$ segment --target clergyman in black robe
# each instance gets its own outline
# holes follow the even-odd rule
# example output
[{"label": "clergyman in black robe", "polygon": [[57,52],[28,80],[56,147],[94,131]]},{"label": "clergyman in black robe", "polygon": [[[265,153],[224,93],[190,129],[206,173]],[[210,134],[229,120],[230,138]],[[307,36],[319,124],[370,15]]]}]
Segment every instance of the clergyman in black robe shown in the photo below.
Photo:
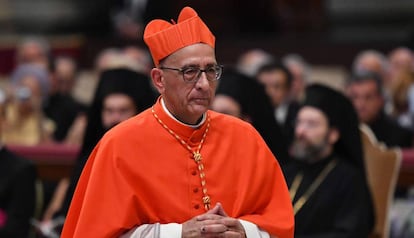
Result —
[{"label": "clergyman in black robe", "polygon": [[[369,189],[366,178],[363,160],[361,139],[359,133],[357,116],[350,101],[340,93],[326,86],[318,85],[310,85],[306,90],[305,100],[296,117],[295,138],[290,151],[292,158],[284,168],[284,172],[291,196],[295,214],[295,237],[327,237],[332,238],[347,237],[351,238],[358,237],[368,237],[372,231],[375,219],[373,206]],[[315,138],[321,138],[318,142]]]}]

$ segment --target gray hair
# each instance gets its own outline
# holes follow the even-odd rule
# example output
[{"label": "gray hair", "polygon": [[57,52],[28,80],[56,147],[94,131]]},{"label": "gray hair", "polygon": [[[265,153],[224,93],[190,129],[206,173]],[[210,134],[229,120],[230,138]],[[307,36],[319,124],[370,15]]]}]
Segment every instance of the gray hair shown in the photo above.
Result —
[{"label": "gray hair", "polygon": [[382,73],[387,72],[389,68],[389,65],[387,57],[382,53],[376,50],[370,49],[369,50],[365,50],[358,53],[353,62],[352,69],[353,73],[358,73],[366,71],[369,71],[366,69],[362,69],[359,64],[360,64],[362,60],[368,57],[372,57],[378,60],[381,66]]},{"label": "gray hair", "polygon": [[51,49],[49,42],[45,38],[38,36],[27,36],[21,40],[18,46],[18,49],[20,49],[24,46],[30,44],[36,44],[40,48],[42,52],[46,57],[50,55]]},{"label": "gray hair", "polygon": [[41,66],[37,64],[31,63],[27,63],[29,64],[23,64],[18,66],[13,72],[11,76],[11,82],[14,86],[15,85],[19,84],[24,77],[28,76],[32,76],[37,80],[39,85],[40,85],[42,96],[42,103],[46,103],[48,99],[50,87],[49,76],[47,70],[46,70]]},{"label": "gray hair", "polygon": [[285,66],[289,67],[289,65],[296,65],[303,69],[303,79],[307,84],[310,80],[311,68],[304,58],[300,55],[295,53],[291,53],[286,55],[282,58],[282,62]]},{"label": "gray hair", "polygon": [[257,73],[258,70],[264,65],[273,62],[275,59],[273,55],[264,50],[259,48],[254,48],[256,49],[251,49],[246,51],[241,55],[239,57],[237,61],[236,67],[239,71],[240,72],[251,77],[255,77]]}]

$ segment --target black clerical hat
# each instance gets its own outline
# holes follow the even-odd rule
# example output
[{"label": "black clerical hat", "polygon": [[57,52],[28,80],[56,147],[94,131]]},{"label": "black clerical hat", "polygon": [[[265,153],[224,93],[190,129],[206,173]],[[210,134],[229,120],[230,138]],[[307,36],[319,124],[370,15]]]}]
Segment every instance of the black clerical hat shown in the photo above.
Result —
[{"label": "black clerical hat", "polygon": [[103,106],[103,101],[107,95],[115,93],[122,93],[131,97],[134,101],[138,112],[142,111],[154,104],[157,96],[151,86],[149,77],[141,73],[136,72],[132,70],[123,68],[118,68],[116,69],[110,69],[102,72],[99,77],[97,87],[91,104],[88,111],[87,120],[87,125],[84,136],[84,140],[81,152],[81,154],[85,153],[88,154],[106,131],[102,124],[101,113]]},{"label": "black clerical hat", "polygon": [[216,95],[226,95],[234,99],[240,105],[242,114],[250,119],[251,123],[261,135],[264,139],[269,147],[276,156],[281,164],[288,158],[287,143],[283,136],[281,127],[277,123],[273,113],[273,108],[263,86],[253,78],[252,78],[241,73],[235,69],[230,67],[225,67],[225,68],[221,77],[216,91]]},{"label": "black clerical hat", "polygon": [[340,92],[327,86],[319,84],[312,84],[306,88],[305,95],[305,99],[303,105],[315,107],[324,112],[328,119],[330,125],[337,127],[343,127],[346,122],[344,120],[346,114],[352,113],[353,107],[350,101]]},{"label": "black clerical hat", "polygon": [[117,69],[112,69],[104,71],[101,73],[98,84],[92,104],[92,107],[102,102],[103,98],[110,94],[117,93],[122,93],[127,95],[131,97],[134,101],[137,107],[137,111],[141,111],[152,105],[155,101],[155,96],[150,84],[150,79],[145,75],[132,70],[121,68]]},{"label": "black clerical hat", "polygon": [[359,129],[359,123],[357,115],[352,103],[344,94],[330,87],[319,84],[312,84],[307,87],[305,93],[305,98],[303,102],[303,106],[309,106],[317,108],[323,112],[327,117],[331,126],[338,129],[340,133],[340,138],[335,145],[335,152],[341,155],[352,163],[360,168],[363,168],[363,155],[362,144]]}]

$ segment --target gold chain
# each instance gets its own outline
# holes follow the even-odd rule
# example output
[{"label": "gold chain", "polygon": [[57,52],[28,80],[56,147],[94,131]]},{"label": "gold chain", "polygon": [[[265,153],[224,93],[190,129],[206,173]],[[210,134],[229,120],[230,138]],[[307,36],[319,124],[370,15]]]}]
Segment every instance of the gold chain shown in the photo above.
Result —
[{"label": "gold chain", "polygon": [[193,158],[197,165],[199,172],[199,174],[201,181],[203,196],[202,200],[206,211],[210,209],[210,204],[211,202],[210,197],[207,193],[206,182],[204,170],[204,167],[202,163],[202,156],[200,152],[210,126],[210,118],[207,112],[207,125],[206,129],[198,146],[196,151],[193,151],[186,141],[185,141],[177,134],[166,125],[158,116],[155,112],[154,108],[152,106],[152,112],[157,121],[173,136],[193,155]]},{"label": "gold chain", "polygon": [[[316,189],[317,189],[327,176],[332,169],[336,166],[337,162],[334,158],[324,169],[323,169],[315,180],[301,197],[294,203],[293,204],[294,215],[298,214],[297,213],[303,206]],[[295,178],[289,191],[292,203],[296,195],[296,193],[303,178],[303,174],[299,173]]]}]

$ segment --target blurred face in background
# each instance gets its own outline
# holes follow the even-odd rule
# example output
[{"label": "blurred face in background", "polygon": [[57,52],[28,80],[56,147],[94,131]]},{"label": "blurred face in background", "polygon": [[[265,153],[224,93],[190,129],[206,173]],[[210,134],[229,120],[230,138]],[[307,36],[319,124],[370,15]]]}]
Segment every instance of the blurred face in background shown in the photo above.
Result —
[{"label": "blurred face in background", "polygon": [[390,65],[390,73],[392,80],[394,80],[396,76],[397,77],[399,73],[406,71],[407,72],[413,72],[414,68],[414,55],[410,49],[406,48],[399,48],[392,51],[392,52],[389,57]]},{"label": "blurred face in background", "polygon": [[38,80],[34,76],[28,75],[24,76],[14,89],[14,97],[16,104],[18,107],[18,111],[21,115],[25,115],[41,110],[42,104],[42,94],[41,87]]},{"label": "blurred face in background", "polygon": [[332,151],[334,143],[336,143],[339,135],[337,130],[330,128],[328,120],[324,113],[320,110],[313,107],[306,106],[301,108],[297,116],[295,130],[295,137],[290,150],[290,155],[297,159],[312,162],[324,158],[329,155]]},{"label": "blurred face in background", "polygon": [[384,101],[382,96],[378,89],[376,82],[373,80],[365,80],[367,81],[357,82],[351,83],[348,87],[347,92],[348,90],[348,95],[352,102],[357,112],[360,121],[366,123],[370,123],[377,118],[383,107]]},{"label": "blurred face in background", "polygon": [[34,41],[28,41],[20,46],[18,49],[17,56],[17,62],[18,64],[29,63],[35,63],[39,65],[40,65],[46,69],[48,66],[48,56],[46,50],[41,44],[41,43]]},{"label": "blurred face in background", "polygon": [[77,68],[75,61],[69,58],[62,58],[64,57],[56,59],[55,64],[55,73],[52,82],[53,91],[58,92],[62,94],[70,94],[73,88],[75,82],[76,72],[76,66]]},{"label": "blurred face in background", "polygon": [[411,51],[402,49],[400,49],[391,54],[390,57],[390,63],[392,68],[398,70],[408,69],[412,69],[414,65],[414,57]]},{"label": "blurred face in background", "polygon": [[264,85],[267,94],[270,98],[273,106],[277,107],[285,101],[289,96],[289,89],[287,83],[287,77],[285,73],[281,70],[279,70],[275,69],[275,70],[260,73],[257,77],[258,81]]},{"label": "blurred face in background", "polygon": [[106,96],[103,102],[102,115],[101,115],[103,127],[106,129],[109,129],[121,122],[137,114],[136,106],[133,99],[129,96],[125,94],[119,93],[114,93]]},{"label": "blurred face in background", "polygon": [[242,114],[241,113],[241,108],[239,104],[231,97],[224,95],[218,94],[220,95],[216,95],[214,100],[213,101],[212,106],[212,110],[222,113],[234,116],[240,118],[241,118]]},{"label": "blurred face in background", "polygon": [[292,74],[293,78],[291,87],[290,92],[291,97],[299,101],[303,98],[304,89],[306,86],[305,73],[305,69],[301,65],[293,63],[286,65]]}]

